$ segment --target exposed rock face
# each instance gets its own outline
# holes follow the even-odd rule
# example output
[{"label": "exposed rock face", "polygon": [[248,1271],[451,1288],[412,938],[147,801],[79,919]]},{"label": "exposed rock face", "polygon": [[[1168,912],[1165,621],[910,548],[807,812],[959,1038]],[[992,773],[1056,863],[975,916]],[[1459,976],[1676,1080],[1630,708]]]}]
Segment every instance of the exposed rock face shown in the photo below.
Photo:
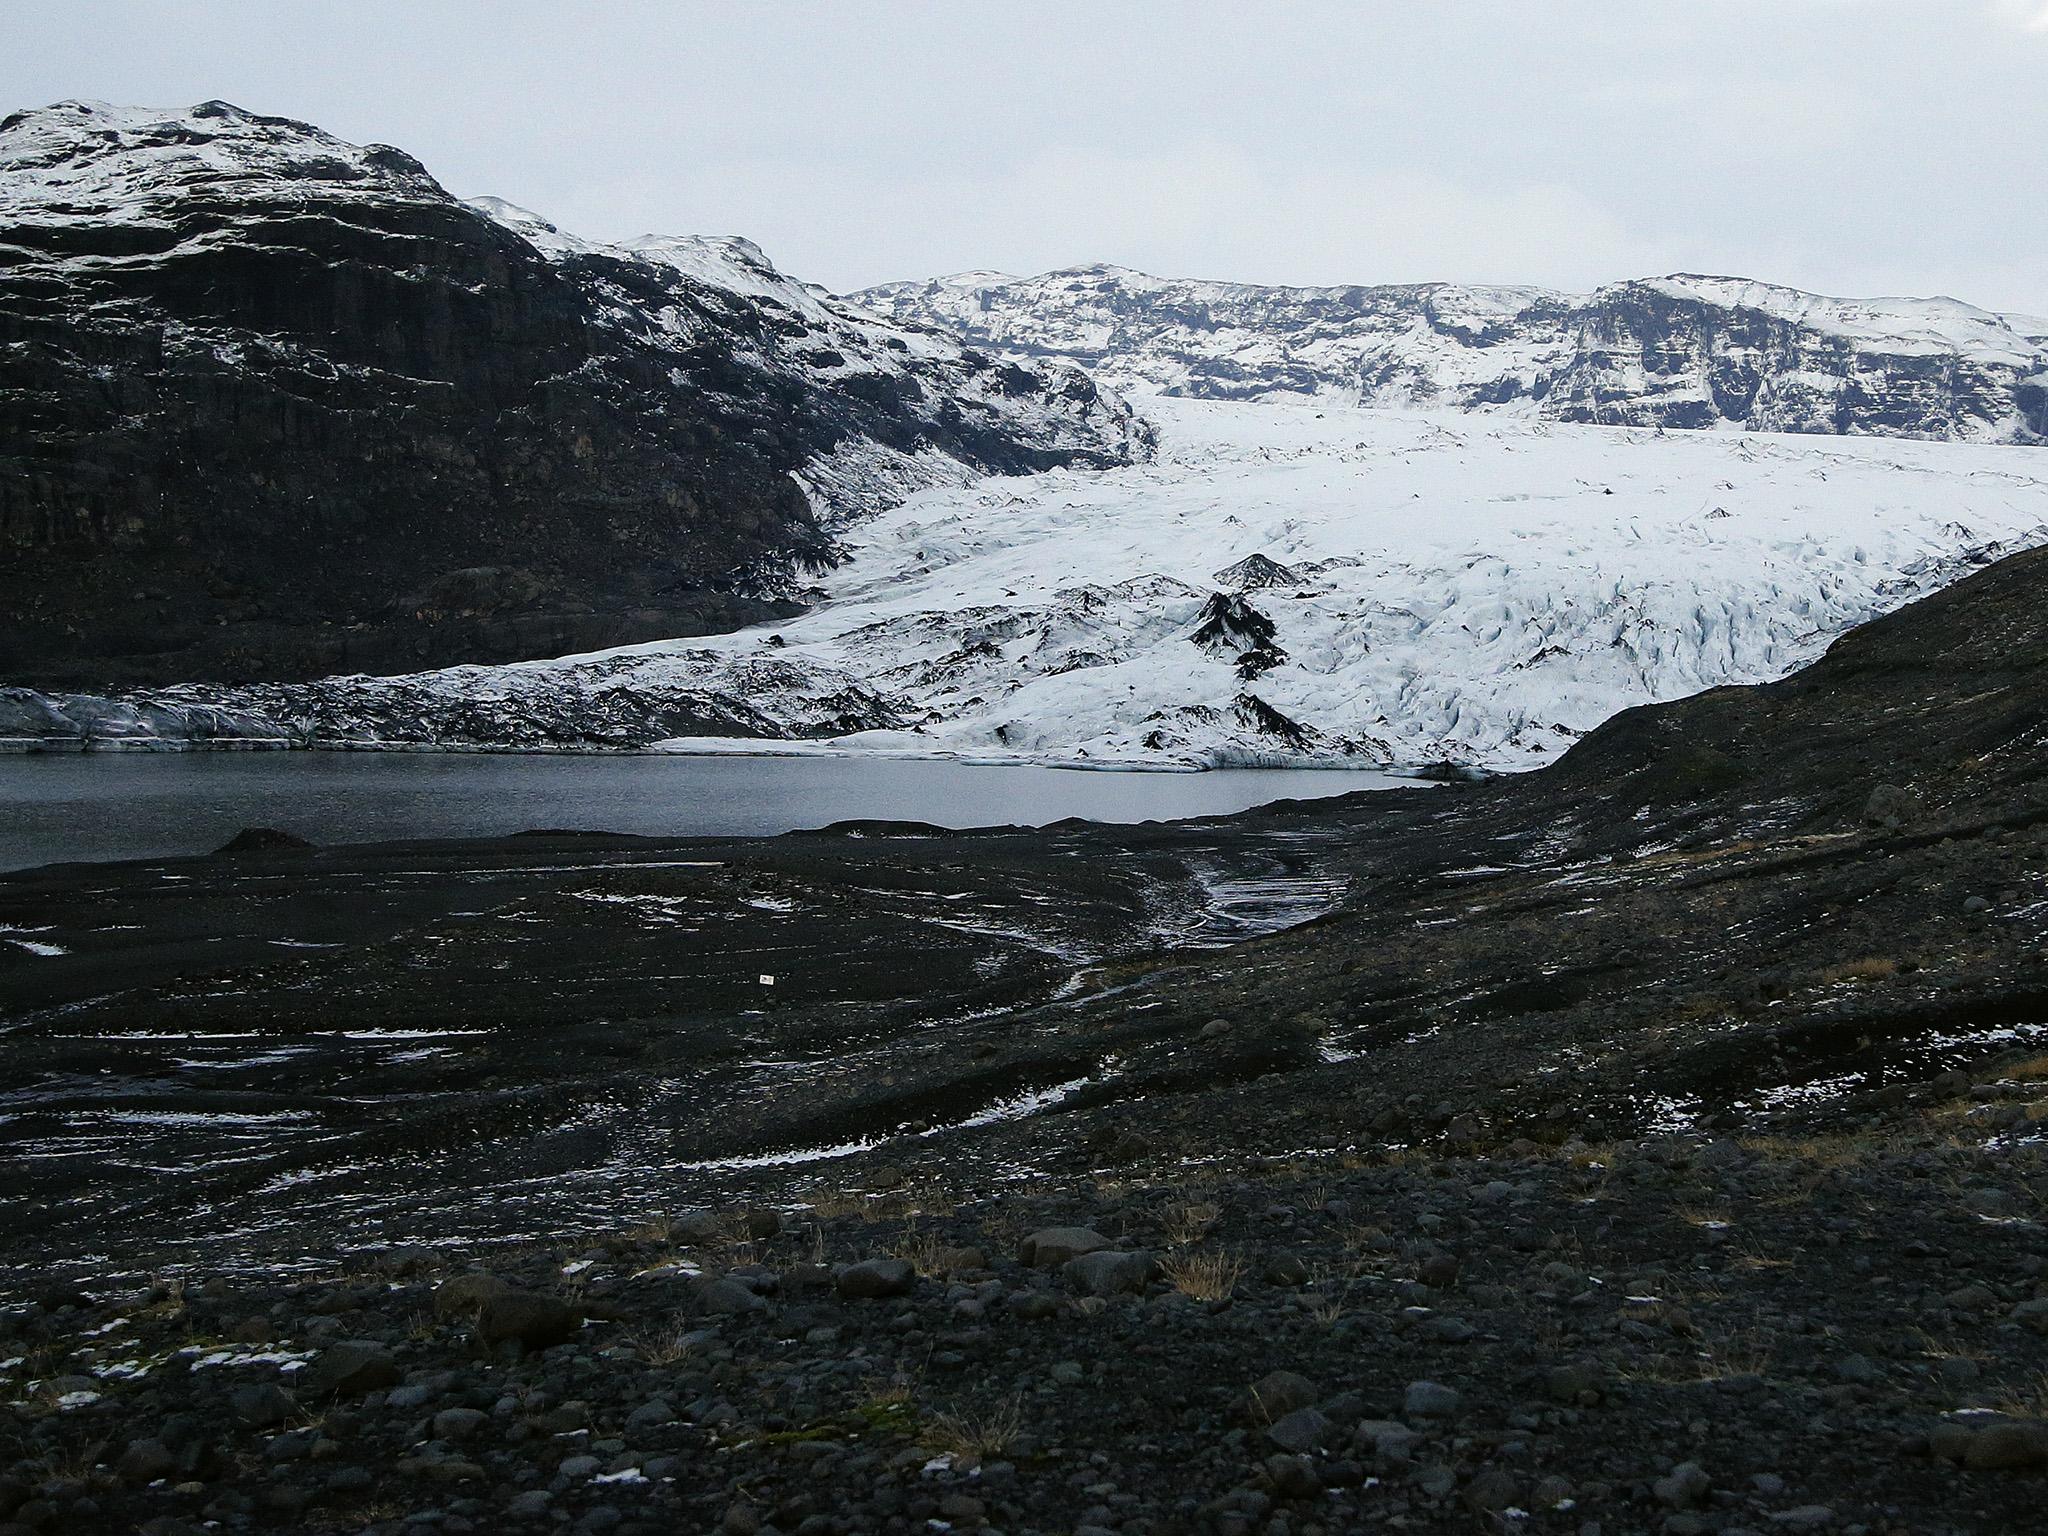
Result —
[{"label": "exposed rock face", "polygon": [[165,114],[70,102],[0,121],[0,542],[10,575],[0,595],[0,673],[11,682],[99,685],[208,677],[230,680],[513,658],[722,629],[789,610],[799,575],[834,558],[830,520],[975,471],[1123,462],[1146,449],[1146,430],[1079,371],[994,361],[933,334],[899,327],[784,277],[744,240],[683,240],[594,247],[500,203],[463,204],[400,150],[349,145],[310,127],[216,103]]},{"label": "exposed rock face", "polygon": [[1619,283],[1582,296],[1525,288],[1430,284],[1300,289],[1159,278],[1098,265],[1022,278],[987,272],[881,286],[859,297],[901,319],[948,325],[973,343],[1033,358],[1066,358],[1092,366],[1107,383],[1215,399],[1330,391],[1371,404],[1519,410],[1553,420],[1692,429],[1731,423],[1759,430],[2039,443],[2048,437],[2048,352],[2037,326],[1947,299],[1840,300],[1746,280],[1688,275]]}]

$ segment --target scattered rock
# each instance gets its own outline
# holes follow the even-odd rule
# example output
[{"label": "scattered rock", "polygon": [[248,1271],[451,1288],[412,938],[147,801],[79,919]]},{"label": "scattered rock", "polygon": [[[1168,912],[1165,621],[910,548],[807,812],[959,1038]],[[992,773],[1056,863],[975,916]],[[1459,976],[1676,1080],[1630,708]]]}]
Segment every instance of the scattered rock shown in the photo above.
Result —
[{"label": "scattered rock", "polygon": [[477,1321],[477,1337],[487,1344],[512,1344],[528,1350],[540,1349],[566,1342],[577,1333],[581,1320],[575,1309],[561,1299],[533,1292],[505,1289],[485,1300]]},{"label": "scattered rock", "polygon": [[1672,1509],[1681,1510],[1694,1508],[1704,1504],[1711,1489],[1711,1482],[1703,1467],[1697,1462],[1688,1461],[1678,1465],[1669,1474],[1654,1481],[1652,1491],[1659,1502]]},{"label": "scattered rock", "polygon": [[1278,1370],[1263,1377],[1250,1388],[1249,1401],[1254,1417],[1260,1422],[1271,1423],[1295,1411],[1315,1405],[1321,1398],[1320,1389],[1306,1377],[1292,1371]]},{"label": "scattered rock", "polygon": [[1458,1413],[1462,1399],[1458,1390],[1429,1380],[1418,1380],[1408,1385],[1404,1398],[1404,1413],[1411,1419],[1450,1419]]},{"label": "scattered rock", "polygon": [[1152,1256],[1149,1252],[1100,1250],[1068,1260],[1061,1268],[1063,1276],[1074,1289],[1084,1295],[1103,1297],[1128,1293],[1142,1293],[1151,1279],[1156,1267]]},{"label": "scattered rock", "polygon": [[1068,1226],[1041,1229],[1027,1236],[1020,1245],[1019,1261],[1027,1266],[1056,1268],[1072,1260],[1112,1247],[1110,1240],[1091,1228]]},{"label": "scattered rock", "polygon": [[388,1347],[374,1341],[348,1340],[329,1345],[298,1375],[298,1386],[309,1396],[356,1396],[395,1385],[401,1378],[396,1361]]},{"label": "scattered rock", "polygon": [[911,1293],[916,1283],[915,1267],[908,1261],[902,1259],[878,1258],[847,1265],[836,1274],[835,1285],[840,1295],[850,1299],[874,1299],[904,1296]]}]

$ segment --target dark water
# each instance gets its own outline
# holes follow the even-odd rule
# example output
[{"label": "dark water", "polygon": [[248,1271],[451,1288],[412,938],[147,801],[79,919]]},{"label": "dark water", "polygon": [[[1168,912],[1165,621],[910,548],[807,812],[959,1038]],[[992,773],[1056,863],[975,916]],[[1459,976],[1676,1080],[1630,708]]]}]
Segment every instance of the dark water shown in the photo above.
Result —
[{"label": "dark water", "polygon": [[1413,784],[1376,773],[1302,770],[1221,770],[1198,774],[1098,772],[849,758],[317,753],[137,753],[0,756],[0,870],[54,862],[147,858],[207,852],[247,826],[276,827],[321,843],[505,834],[533,828],[568,828],[662,835],[774,834],[854,818],[914,820],[955,827],[1003,824],[1039,825],[1071,817],[1128,823],[1222,813],[1287,798],[1312,798]]}]

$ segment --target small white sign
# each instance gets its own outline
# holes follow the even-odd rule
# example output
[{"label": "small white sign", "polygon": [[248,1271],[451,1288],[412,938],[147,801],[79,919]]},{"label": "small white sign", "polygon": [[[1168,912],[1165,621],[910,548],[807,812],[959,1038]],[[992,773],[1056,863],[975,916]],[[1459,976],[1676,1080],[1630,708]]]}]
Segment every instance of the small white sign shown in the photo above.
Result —
[{"label": "small white sign", "polygon": [[761,974],[759,977],[759,984],[763,986],[771,986],[775,985],[775,976],[768,974]]}]

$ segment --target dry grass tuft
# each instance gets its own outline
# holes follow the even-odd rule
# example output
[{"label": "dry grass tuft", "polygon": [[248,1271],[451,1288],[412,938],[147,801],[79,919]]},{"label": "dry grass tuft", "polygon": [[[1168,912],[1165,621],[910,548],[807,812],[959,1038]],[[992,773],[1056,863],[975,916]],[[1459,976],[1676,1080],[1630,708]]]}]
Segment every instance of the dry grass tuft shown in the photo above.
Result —
[{"label": "dry grass tuft", "polygon": [[909,1261],[919,1275],[928,1278],[940,1276],[942,1272],[941,1255],[949,1246],[936,1234],[921,1230],[913,1221],[905,1227],[890,1250],[892,1257]]},{"label": "dry grass tuft", "polygon": [[1176,1247],[1189,1247],[1200,1241],[1214,1226],[1221,1216],[1220,1207],[1210,1202],[1189,1202],[1168,1207],[1162,1217],[1162,1231],[1168,1243]]},{"label": "dry grass tuft", "polygon": [[1823,985],[1830,985],[1851,981],[1870,981],[1886,979],[1896,975],[1900,969],[1896,958],[1881,956],[1870,956],[1823,969],[1816,974],[1816,980]]},{"label": "dry grass tuft", "polygon": [[1181,1254],[1169,1258],[1161,1265],[1162,1273],[1178,1292],[1198,1301],[1213,1302],[1228,1300],[1244,1272],[1245,1264],[1241,1256],[1228,1250],[1218,1250],[1205,1254]]},{"label": "dry grass tuft", "polygon": [[1992,1406],[2010,1417],[2048,1420],[2048,1370],[2037,1373],[2017,1386],[2005,1389],[1993,1401]]},{"label": "dry grass tuft", "polygon": [[1925,1329],[1914,1331],[1921,1345],[1921,1353],[1925,1358],[1937,1360],[1952,1358],[1963,1358],[1982,1364],[1989,1360],[1990,1356],[1982,1350],[1962,1342],[1941,1340]]},{"label": "dry grass tuft", "polygon": [[1016,1441],[1023,1428],[1021,1395],[1014,1394],[987,1409],[951,1411],[935,1415],[920,1431],[920,1441],[933,1450],[958,1456],[972,1456],[986,1460],[1002,1457]]},{"label": "dry grass tuft", "polygon": [[1877,1139],[1864,1135],[1816,1135],[1812,1136],[1763,1136],[1738,1138],[1738,1145],[1763,1159],[1783,1163],[1796,1163],[1819,1169],[1839,1169],[1857,1166],[1869,1160],[1880,1149]]},{"label": "dry grass tuft", "polygon": [[673,1243],[674,1233],[670,1216],[665,1212],[657,1212],[645,1221],[622,1231],[620,1236],[629,1241],[666,1245]]},{"label": "dry grass tuft", "polygon": [[687,1340],[691,1330],[684,1322],[650,1327],[635,1334],[631,1341],[639,1356],[650,1365],[665,1367],[679,1364],[694,1352],[694,1346]]},{"label": "dry grass tuft", "polygon": [[1792,1260],[1784,1255],[1769,1253],[1753,1240],[1745,1240],[1734,1245],[1731,1255],[1731,1262],[1737,1268],[1751,1272],[1791,1267]]}]

